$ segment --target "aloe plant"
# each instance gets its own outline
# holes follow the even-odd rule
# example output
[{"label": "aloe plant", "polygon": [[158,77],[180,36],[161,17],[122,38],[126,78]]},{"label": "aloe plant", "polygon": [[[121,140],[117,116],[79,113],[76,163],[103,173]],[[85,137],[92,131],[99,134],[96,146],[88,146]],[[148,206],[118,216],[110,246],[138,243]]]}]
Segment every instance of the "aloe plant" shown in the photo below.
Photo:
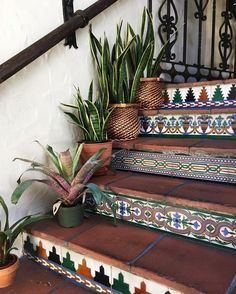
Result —
[{"label": "aloe plant", "polygon": [[116,33],[116,40],[112,47],[112,51],[110,53],[110,46],[106,36],[104,34],[104,40],[97,39],[90,29],[90,45],[92,54],[96,67],[99,85],[101,94],[109,97],[110,103],[134,103],[140,80],[149,61],[151,52],[153,51],[154,43],[150,42],[142,53],[141,57],[136,65],[136,69],[133,73],[130,66],[130,55],[131,49],[136,39],[136,35],[127,33],[125,38],[122,37],[122,22],[117,26]]},{"label": "aloe plant", "polygon": [[5,224],[2,223],[4,222],[0,222],[0,267],[8,264],[10,259],[10,255],[11,251],[16,249],[18,248],[13,247],[15,241],[18,236],[23,230],[26,226],[34,222],[49,218],[52,216],[50,215],[33,215],[25,216],[17,221],[13,224],[10,227],[9,222],[9,211],[7,206],[2,196],[0,196],[0,205],[2,208],[5,215]]},{"label": "aloe plant", "polygon": [[[83,144],[77,144],[71,148],[63,152],[57,153],[52,147],[48,145],[44,147],[40,144],[44,149],[51,162],[54,164],[55,169],[34,161],[22,158],[16,158],[13,160],[19,160],[30,163],[30,168],[25,171],[18,179],[18,185],[14,191],[11,198],[12,202],[16,204],[18,202],[25,190],[35,182],[43,183],[51,187],[58,195],[58,202],[54,206],[53,210],[55,214],[61,205],[68,206],[72,206],[84,202],[87,195],[92,194],[96,203],[99,204],[103,201],[106,201],[111,207],[113,209],[112,203],[109,197],[99,189],[97,185],[89,182],[92,176],[99,167],[101,167],[108,158],[102,160],[98,158],[105,152],[105,148],[102,148],[98,151],[83,165],[79,165],[79,162]],[[36,172],[35,171],[47,176],[47,179],[29,179],[22,181],[20,180],[25,172],[32,172],[30,171]]]},{"label": "aloe plant", "polygon": [[109,100],[107,95],[102,95],[102,97],[96,99],[93,103],[93,83],[91,82],[90,86],[87,100],[83,99],[80,92],[80,88],[77,88],[76,99],[76,104],[69,104],[61,103],[64,107],[69,108],[74,110],[74,112],[63,111],[82,131],[84,135],[85,142],[103,142],[108,140],[107,132],[108,122],[109,117],[113,110],[112,108],[109,108]]}]

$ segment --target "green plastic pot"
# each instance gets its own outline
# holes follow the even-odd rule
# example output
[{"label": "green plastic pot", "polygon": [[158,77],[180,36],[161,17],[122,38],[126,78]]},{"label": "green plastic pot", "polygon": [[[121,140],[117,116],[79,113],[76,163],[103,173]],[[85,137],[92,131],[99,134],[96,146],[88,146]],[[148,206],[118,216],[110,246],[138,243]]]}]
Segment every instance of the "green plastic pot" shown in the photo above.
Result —
[{"label": "green plastic pot", "polygon": [[77,204],[79,205],[69,207],[61,206],[58,211],[56,215],[57,220],[60,226],[68,228],[79,226],[81,224],[82,224],[84,217],[84,205],[80,204]]}]

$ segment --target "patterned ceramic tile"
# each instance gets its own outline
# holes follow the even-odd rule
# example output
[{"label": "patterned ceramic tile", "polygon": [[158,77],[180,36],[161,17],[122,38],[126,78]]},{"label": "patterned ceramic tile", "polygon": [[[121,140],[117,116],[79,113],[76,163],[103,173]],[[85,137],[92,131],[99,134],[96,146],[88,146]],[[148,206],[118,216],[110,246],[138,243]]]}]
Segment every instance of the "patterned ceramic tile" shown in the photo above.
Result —
[{"label": "patterned ceramic tile", "polygon": [[[145,202],[144,200],[135,198],[131,201],[131,196],[119,195],[119,199],[124,203],[135,203],[137,200],[140,204],[139,208],[140,212],[136,216],[135,223],[140,225],[167,232],[210,243],[213,243],[225,247],[232,248],[236,248],[235,238],[236,234],[236,218],[219,214],[199,210],[188,207],[172,205],[158,201],[151,201]],[[107,211],[106,215],[111,217],[110,208],[103,206],[103,210],[98,209],[97,213],[105,214],[104,211]],[[124,205],[122,213],[125,215],[129,213],[130,209],[128,205]],[[130,218],[125,219],[125,220],[132,223],[134,219]],[[143,221],[144,215],[146,220]]]},{"label": "patterned ceramic tile", "polygon": [[141,135],[158,136],[182,136],[180,135],[188,136],[192,136],[196,137],[201,136],[209,137],[213,136],[230,137],[236,137],[236,114],[215,114],[207,115],[209,114],[193,115],[194,114],[188,115],[189,114],[181,115],[163,115],[159,114],[154,116],[141,116],[140,119],[141,126],[140,133]]},{"label": "patterned ceramic tile", "polygon": [[[81,284],[86,287],[97,292],[107,294],[154,294],[158,293],[163,294],[168,293],[168,291],[175,291],[172,293],[182,294],[178,291],[170,289],[166,286],[144,278],[110,265],[105,264],[102,262],[75,252],[63,246],[57,246],[49,241],[24,233],[25,249],[25,255],[43,266],[52,270],[62,275],[76,283]],[[61,264],[58,263],[51,260],[46,256],[42,257],[37,252],[33,252],[27,249],[34,247],[36,249],[39,244],[43,248],[53,248],[57,248],[55,254],[60,255]]]},{"label": "patterned ceramic tile", "polygon": [[175,89],[174,87],[169,88],[168,87],[163,91],[169,95],[169,99],[165,99],[165,103],[162,106],[162,108],[167,109],[195,108],[224,107],[236,107],[236,89],[235,85],[231,83],[225,84],[221,83],[223,84],[211,85],[197,86],[193,86],[189,88],[178,88],[177,84]]},{"label": "patterned ceramic tile", "polygon": [[146,173],[157,174],[180,177],[200,179],[221,182],[236,183],[236,159],[232,158],[222,158],[197,155],[182,155],[170,153],[159,153],[124,150],[122,150],[113,158],[112,163],[113,167],[120,170],[126,170]]}]

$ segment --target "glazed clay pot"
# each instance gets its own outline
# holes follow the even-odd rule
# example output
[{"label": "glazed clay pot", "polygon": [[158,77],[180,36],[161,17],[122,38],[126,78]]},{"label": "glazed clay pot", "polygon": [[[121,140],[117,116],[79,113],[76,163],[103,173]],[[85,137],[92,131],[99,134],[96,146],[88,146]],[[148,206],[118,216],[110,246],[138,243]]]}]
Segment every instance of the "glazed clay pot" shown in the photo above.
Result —
[{"label": "glazed clay pot", "polygon": [[108,157],[110,157],[110,159],[105,162],[104,165],[95,172],[94,176],[100,176],[106,174],[108,170],[111,161],[112,149],[112,141],[106,141],[108,142],[90,143],[85,143],[83,147],[83,149],[81,155],[82,164],[83,164],[100,149],[102,148],[106,148],[106,149],[99,159],[104,159]]},{"label": "glazed clay pot", "polygon": [[56,214],[57,221],[60,226],[68,228],[75,227],[76,227],[82,224],[83,223],[84,215],[84,205],[80,204],[77,204],[79,205],[69,207],[61,206]]},{"label": "glazed clay pot", "polygon": [[4,288],[10,286],[14,281],[18,267],[19,267],[19,260],[17,256],[11,253],[10,262],[9,264],[2,267],[0,267],[0,288]]}]

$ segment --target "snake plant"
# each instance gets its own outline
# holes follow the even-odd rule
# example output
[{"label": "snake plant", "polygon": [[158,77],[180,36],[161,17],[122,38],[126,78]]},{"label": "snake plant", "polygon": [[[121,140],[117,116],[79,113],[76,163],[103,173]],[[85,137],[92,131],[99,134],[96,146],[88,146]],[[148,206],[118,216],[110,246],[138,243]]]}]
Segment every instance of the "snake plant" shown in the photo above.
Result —
[{"label": "snake plant", "polygon": [[[43,183],[51,187],[58,195],[58,202],[54,206],[53,210],[55,214],[61,205],[68,206],[72,206],[84,202],[87,195],[92,194],[96,203],[99,204],[103,201],[106,201],[112,208],[112,203],[109,197],[99,189],[97,185],[89,182],[92,176],[99,167],[101,167],[108,158],[101,160],[99,158],[106,149],[102,148],[98,151],[83,165],[79,165],[79,162],[83,144],[77,144],[71,148],[63,152],[57,153],[51,146],[47,145],[45,148],[40,144],[44,149],[49,159],[54,165],[54,169],[37,162],[22,158],[16,158],[13,160],[19,160],[30,163],[30,168],[26,170],[20,177],[18,180],[18,185],[12,195],[12,202],[16,204],[26,189],[35,182]],[[22,176],[24,173],[29,171],[38,172],[47,176],[47,179],[29,179],[21,181]]]},{"label": "snake plant", "polygon": [[95,142],[103,142],[108,140],[107,133],[108,120],[111,113],[113,109],[109,107],[109,100],[107,95],[103,95],[99,98],[97,98],[93,103],[93,83],[91,82],[90,86],[87,100],[83,99],[80,92],[80,88],[77,88],[76,99],[76,104],[70,104],[60,103],[65,107],[74,110],[74,112],[63,111],[83,132],[85,141],[94,143]]},{"label": "snake plant", "polygon": [[9,223],[9,211],[7,206],[2,196],[0,196],[0,205],[2,208],[5,215],[5,220],[4,225],[2,221],[0,223],[0,268],[8,264],[10,259],[10,255],[11,251],[16,249],[18,248],[13,247],[15,241],[18,236],[23,230],[26,226],[34,222],[49,218],[52,216],[48,215],[32,215],[26,216],[20,219],[10,226]]},{"label": "snake plant", "polygon": [[110,46],[106,35],[104,35],[104,39],[97,39],[90,29],[90,45],[92,54],[96,67],[100,91],[102,95],[109,97],[110,103],[135,103],[136,93],[139,87],[139,83],[145,69],[149,61],[151,52],[153,51],[154,43],[150,42],[142,53],[134,71],[131,70],[130,63],[130,57],[131,49],[137,37],[127,32],[124,39],[122,35],[122,22],[116,27],[116,39],[110,52]]},{"label": "snake plant", "polygon": [[[165,42],[164,43],[160,50],[156,53],[157,55],[155,56],[155,43],[156,43],[152,16],[148,9],[144,8],[142,15],[140,33],[136,34],[130,24],[127,24],[127,40],[129,36],[134,37],[135,35],[135,40],[132,47],[131,46],[130,51],[128,54],[128,63],[133,74],[136,72],[141,59],[143,54],[149,45],[149,44],[153,44],[150,51],[149,58],[147,65],[143,74],[146,77],[152,77],[156,76],[157,71],[164,56],[168,48],[168,51],[172,45],[170,41],[171,38]],[[174,32],[174,34],[178,32]]]}]

